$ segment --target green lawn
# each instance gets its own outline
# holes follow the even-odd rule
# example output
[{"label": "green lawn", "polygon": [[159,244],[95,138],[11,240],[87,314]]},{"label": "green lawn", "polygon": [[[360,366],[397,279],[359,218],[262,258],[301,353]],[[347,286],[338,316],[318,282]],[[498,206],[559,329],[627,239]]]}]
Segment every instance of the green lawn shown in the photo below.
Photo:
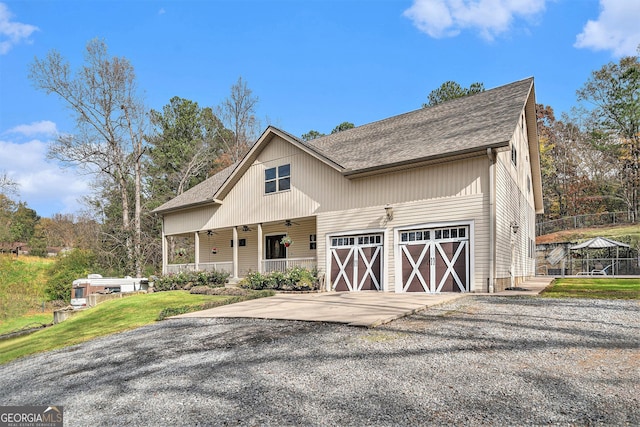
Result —
[{"label": "green lawn", "polygon": [[39,307],[46,298],[44,290],[46,285],[46,271],[56,260],[25,256],[18,257],[0,254],[0,323],[15,317],[19,317]]},{"label": "green lawn", "polygon": [[46,311],[48,312],[41,313],[29,314],[9,319],[0,323],[0,335],[6,334],[8,333],[39,326],[53,323],[53,311]]},{"label": "green lawn", "polygon": [[195,295],[185,291],[172,291],[138,295],[105,302],[95,307],[76,314],[66,321],[29,335],[0,341],[0,364],[6,363],[17,358],[36,353],[47,351],[80,343],[99,337],[136,328],[155,322],[163,311],[184,312],[235,302],[244,299],[273,295],[273,292],[257,292],[249,297],[216,296],[210,295]]},{"label": "green lawn", "polygon": [[586,298],[613,299],[640,299],[640,279],[597,278],[565,278],[561,279],[556,279],[553,284],[542,292],[541,297],[563,298],[567,297]]}]

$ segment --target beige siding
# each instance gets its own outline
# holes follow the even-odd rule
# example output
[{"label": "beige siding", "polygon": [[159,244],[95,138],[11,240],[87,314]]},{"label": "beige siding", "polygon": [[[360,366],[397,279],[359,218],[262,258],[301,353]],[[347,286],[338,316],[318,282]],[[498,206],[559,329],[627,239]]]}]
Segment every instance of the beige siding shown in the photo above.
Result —
[{"label": "beige siding", "polygon": [[394,219],[388,222],[384,215],[384,209],[380,206],[370,208],[322,214],[318,216],[318,265],[321,273],[326,274],[328,267],[328,261],[326,257],[328,240],[331,235],[356,233],[357,232],[385,232],[385,251],[383,261],[383,271],[386,271],[384,289],[392,292],[396,290],[394,241],[397,228],[404,228],[414,226],[437,226],[443,224],[466,222],[472,222],[471,263],[472,292],[486,292],[486,282],[488,275],[488,202],[486,197],[482,195],[445,198],[427,201],[398,204],[393,206]]},{"label": "beige siding", "polygon": [[[397,229],[412,226],[434,226],[456,222],[470,223],[473,239],[471,243],[471,289],[476,292],[485,291],[488,274],[488,157],[483,156],[348,180],[337,171],[282,140],[275,138],[261,153],[253,164],[224,199],[221,206],[214,208],[210,207],[168,216],[165,222],[166,233],[181,232],[199,225],[201,230],[215,230],[218,234],[211,236],[201,233],[200,262],[228,261],[232,260],[231,227],[238,226],[238,237],[247,239],[247,246],[238,248],[239,261],[238,274],[243,277],[248,271],[258,271],[257,223],[263,224],[263,235],[278,234],[289,234],[295,243],[288,249],[288,258],[318,257],[318,268],[322,274],[326,271],[327,236],[338,233],[367,232],[385,232],[385,251],[383,255],[383,270],[385,291],[395,291],[395,264],[394,241]],[[264,195],[264,169],[289,163],[291,167],[291,191]],[[394,218],[390,223],[386,220],[384,208],[388,203],[393,207]],[[309,239],[312,234],[317,234],[317,250],[309,249]],[[283,226],[286,218],[300,224],[289,227]],[[217,256],[211,254],[212,244],[218,248]],[[243,233],[241,225],[248,225],[252,230]],[[178,215],[183,216],[185,225],[175,219]],[[209,222],[202,221],[209,214]],[[264,246],[260,258],[264,258]]]},{"label": "beige siding", "polygon": [[[227,196],[216,213],[203,228],[210,229],[246,224],[265,223],[287,219],[313,216],[321,213],[362,208],[381,205],[442,198],[454,196],[458,197],[480,194],[486,189],[479,177],[486,165],[486,157],[480,157],[364,178],[349,180],[335,170],[280,139],[274,138]],[[291,165],[291,191],[264,195],[264,169],[287,163]]]},{"label": "beige siding", "polygon": [[290,227],[285,226],[284,223],[265,225],[263,228],[263,234],[285,234],[292,238],[293,244],[287,250],[287,258],[303,258],[316,257],[316,250],[310,250],[309,243],[310,235],[316,234],[316,223],[315,218],[311,219],[296,219]]},{"label": "beige siding", "polygon": [[215,213],[217,207],[210,206],[205,207],[165,214],[164,219],[164,231],[165,235],[172,235],[198,231],[205,229],[205,225]]},{"label": "beige siding", "polygon": [[[263,238],[262,253],[258,254],[258,225],[251,226],[248,231],[243,231],[241,227],[238,228],[238,239],[246,239],[246,246],[238,246],[238,273],[241,277],[252,271],[258,271],[258,261],[265,258],[265,249],[264,240],[266,235],[282,234],[290,236],[294,242],[287,250],[287,258],[316,258],[316,250],[310,249],[309,241],[310,235],[315,234],[315,218],[296,220],[289,228],[282,222],[263,226]],[[215,230],[215,234],[208,235],[205,231],[200,233],[200,263],[227,262],[233,261],[233,249],[231,245],[233,233],[231,228]],[[216,254],[212,253],[212,248],[216,248]]]},{"label": "beige siding", "polygon": [[[526,125],[523,115],[510,143],[516,147],[517,155],[517,166],[513,164],[511,157],[511,151],[499,153],[497,166],[496,214],[497,218],[496,231],[496,278],[499,282],[506,283],[510,280],[512,264],[516,285],[521,279],[535,274],[535,259],[529,248],[532,241],[535,241],[535,213],[533,193],[531,182],[531,170]],[[509,226],[515,221],[519,226],[518,232],[514,234]]]},{"label": "beige siding", "polygon": [[[227,262],[232,260],[233,256],[232,249],[229,242],[232,240],[232,229],[221,229],[216,231],[216,234],[208,235],[205,233],[200,233],[200,257],[199,261],[202,263],[215,262]],[[213,247],[217,249],[217,253],[213,255],[212,251]]]}]

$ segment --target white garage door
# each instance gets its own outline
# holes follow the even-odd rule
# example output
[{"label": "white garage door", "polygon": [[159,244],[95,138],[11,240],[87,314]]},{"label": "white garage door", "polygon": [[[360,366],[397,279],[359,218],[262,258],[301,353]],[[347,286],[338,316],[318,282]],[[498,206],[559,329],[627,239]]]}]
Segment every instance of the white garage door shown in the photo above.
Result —
[{"label": "white garage door", "polygon": [[430,293],[447,292],[469,292],[469,226],[454,226],[440,228],[414,229],[400,232],[400,241],[399,245],[401,262],[402,286],[402,292],[426,292]]},{"label": "white garage door", "polygon": [[331,238],[330,251],[331,262],[330,277],[333,291],[345,291],[382,290],[382,264],[383,234],[367,234],[365,235],[346,235]]}]

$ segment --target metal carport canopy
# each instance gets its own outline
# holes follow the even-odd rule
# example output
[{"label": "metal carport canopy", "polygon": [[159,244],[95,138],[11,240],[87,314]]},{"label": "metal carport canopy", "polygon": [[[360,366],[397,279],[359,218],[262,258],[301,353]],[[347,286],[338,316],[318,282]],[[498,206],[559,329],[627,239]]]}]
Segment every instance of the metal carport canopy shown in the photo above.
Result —
[{"label": "metal carport canopy", "polygon": [[596,237],[580,244],[571,247],[570,250],[583,249],[596,249],[616,247],[624,247],[629,248],[630,246],[624,243],[602,237]]}]

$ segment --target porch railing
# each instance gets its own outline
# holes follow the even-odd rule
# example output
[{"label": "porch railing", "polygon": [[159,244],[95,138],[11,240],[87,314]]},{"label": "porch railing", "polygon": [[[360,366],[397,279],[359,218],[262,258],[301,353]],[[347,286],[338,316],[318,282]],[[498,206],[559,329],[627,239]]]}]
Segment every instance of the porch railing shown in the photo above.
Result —
[{"label": "porch railing", "polygon": [[[294,267],[301,267],[311,270],[317,266],[317,262],[315,257],[307,258],[293,258],[285,259],[263,260],[262,265],[262,271],[266,273],[277,271],[284,272],[288,269]],[[220,271],[232,273],[233,269],[233,262],[219,262],[199,263],[197,270],[204,271]],[[167,273],[174,273],[196,271],[196,263],[189,263],[185,264],[167,264]]]},{"label": "porch railing", "polygon": [[191,263],[186,263],[188,264],[168,264],[166,269],[167,273],[175,273],[186,272],[195,271],[195,264]]},{"label": "porch railing", "polygon": [[294,267],[300,267],[305,268],[311,270],[317,266],[317,262],[315,257],[310,257],[308,258],[297,258],[281,259],[263,260],[262,265],[262,271],[266,273],[277,271],[284,272],[288,269]]},{"label": "porch railing", "polygon": [[204,271],[216,271],[230,273],[230,275],[233,271],[233,262],[229,261],[230,262],[214,262],[200,263],[198,264],[199,270]]},{"label": "porch railing", "polygon": [[[202,271],[220,271],[224,272],[231,273],[233,269],[233,262],[211,262],[209,263],[199,263],[197,270]],[[172,273],[187,272],[196,271],[196,263],[188,263],[186,264],[167,264],[167,273]]]}]

